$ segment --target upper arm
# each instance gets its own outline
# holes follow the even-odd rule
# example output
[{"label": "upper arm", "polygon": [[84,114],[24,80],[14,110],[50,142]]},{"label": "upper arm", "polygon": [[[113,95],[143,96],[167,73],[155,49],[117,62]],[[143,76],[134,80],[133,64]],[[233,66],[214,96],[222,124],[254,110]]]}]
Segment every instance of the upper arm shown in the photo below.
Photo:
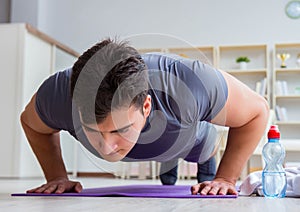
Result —
[{"label": "upper arm", "polygon": [[44,134],[49,134],[54,133],[59,131],[48,126],[42,121],[37,112],[35,106],[36,98],[36,94],[34,94],[30,101],[21,115],[21,122],[25,124],[32,129],[37,132]]},{"label": "upper arm", "polygon": [[261,114],[268,110],[268,105],[265,99],[261,96],[252,90],[247,86],[235,78],[224,71],[220,71],[224,77],[226,81],[228,89],[228,97],[224,107],[218,114],[211,122],[215,124],[224,125],[230,127],[240,127],[246,124]]}]

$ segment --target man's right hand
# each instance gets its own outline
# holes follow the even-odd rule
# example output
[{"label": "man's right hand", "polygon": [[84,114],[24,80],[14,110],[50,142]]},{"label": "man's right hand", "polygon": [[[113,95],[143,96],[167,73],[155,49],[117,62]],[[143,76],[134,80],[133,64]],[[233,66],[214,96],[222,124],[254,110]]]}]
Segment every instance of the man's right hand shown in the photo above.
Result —
[{"label": "man's right hand", "polygon": [[68,180],[70,179],[62,178],[57,178],[45,184],[41,185],[41,186],[27,191],[27,193],[43,193],[48,194],[53,193],[60,194],[66,192],[74,192],[78,193],[82,191],[82,186],[80,182],[72,181]]}]

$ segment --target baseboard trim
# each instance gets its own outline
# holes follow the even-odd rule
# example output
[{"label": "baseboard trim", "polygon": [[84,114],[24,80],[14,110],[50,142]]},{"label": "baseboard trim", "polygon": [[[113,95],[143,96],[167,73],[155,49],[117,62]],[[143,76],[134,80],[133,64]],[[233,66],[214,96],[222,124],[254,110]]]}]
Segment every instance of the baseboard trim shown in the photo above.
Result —
[{"label": "baseboard trim", "polygon": [[77,177],[94,177],[109,178],[115,178],[116,176],[114,174],[110,173],[105,173],[89,172],[78,172],[77,175]]}]

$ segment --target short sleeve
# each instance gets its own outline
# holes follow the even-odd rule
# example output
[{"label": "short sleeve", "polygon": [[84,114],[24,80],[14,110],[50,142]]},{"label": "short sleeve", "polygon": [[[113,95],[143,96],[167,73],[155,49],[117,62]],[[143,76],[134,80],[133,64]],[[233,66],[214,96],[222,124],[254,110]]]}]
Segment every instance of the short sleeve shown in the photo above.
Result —
[{"label": "short sleeve", "polygon": [[72,102],[70,93],[69,82],[71,71],[70,69],[64,71],[56,73],[45,80],[39,88],[36,95],[36,100],[35,107],[38,114],[41,119],[45,124],[54,129],[58,130],[62,130],[73,131],[72,114]]},{"label": "short sleeve", "polygon": [[190,75],[185,77],[185,80],[189,88],[192,92],[197,104],[196,113],[196,119],[199,121],[211,121],[221,110],[224,106],[227,100],[228,94],[228,89],[227,84],[223,76],[220,71],[208,65],[196,60],[190,60],[181,60],[180,65],[182,70],[192,70],[192,72],[188,71],[185,71],[184,75]]}]

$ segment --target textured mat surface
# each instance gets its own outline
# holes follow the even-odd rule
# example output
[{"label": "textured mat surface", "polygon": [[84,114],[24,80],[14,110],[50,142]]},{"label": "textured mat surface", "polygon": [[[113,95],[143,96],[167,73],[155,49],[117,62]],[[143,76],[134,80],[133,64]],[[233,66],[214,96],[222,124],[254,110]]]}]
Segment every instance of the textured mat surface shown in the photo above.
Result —
[{"label": "textured mat surface", "polygon": [[97,188],[93,188],[85,189],[80,193],[74,193],[52,194],[28,193],[15,193],[11,196],[56,196],[87,197],[132,197],[155,198],[237,198],[237,195],[192,195],[190,190],[191,186],[187,185],[170,186],[154,185],[129,185],[125,186],[117,186]]}]

